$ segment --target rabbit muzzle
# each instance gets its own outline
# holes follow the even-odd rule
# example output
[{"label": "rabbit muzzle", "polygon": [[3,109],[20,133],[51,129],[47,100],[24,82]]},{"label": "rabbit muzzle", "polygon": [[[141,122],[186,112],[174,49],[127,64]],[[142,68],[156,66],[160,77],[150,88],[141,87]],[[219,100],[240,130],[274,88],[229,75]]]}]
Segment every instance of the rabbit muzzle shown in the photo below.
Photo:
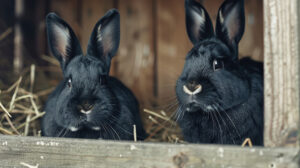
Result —
[{"label": "rabbit muzzle", "polygon": [[93,101],[89,100],[85,100],[83,101],[78,105],[78,109],[81,113],[86,114],[87,114],[91,113],[94,106],[94,105]]},{"label": "rabbit muzzle", "polygon": [[199,85],[187,84],[189,85],[184,85],[183,88],[183,90],[186,94],[191,95],[195,95],[201,92],[202,90],[202,85],[198,84]]}]

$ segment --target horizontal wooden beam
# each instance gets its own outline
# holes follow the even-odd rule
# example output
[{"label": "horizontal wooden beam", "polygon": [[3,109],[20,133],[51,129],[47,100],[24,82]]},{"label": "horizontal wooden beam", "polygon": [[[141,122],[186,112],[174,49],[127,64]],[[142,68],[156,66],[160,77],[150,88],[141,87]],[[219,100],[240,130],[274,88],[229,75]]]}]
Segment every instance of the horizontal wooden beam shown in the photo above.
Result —
[{"label": "horizontal wooden beam", "polygon": [[52,138],[28,137],[4,136],[0,136],[0,163],[1,167],[24,167],[37,168],[52,167],[77,168],[91,167],[110,168],[114,167],[123,168],[142,168],[154,167],[165,168],[181,168],[185,167],[206,168],[226,167],[237,168],[243,167],[244,168],[296,168],[298,161],[298,148],[246,148],[227,146],[184,144],[149,143],[94,140],[84,140],[74,139]]}]

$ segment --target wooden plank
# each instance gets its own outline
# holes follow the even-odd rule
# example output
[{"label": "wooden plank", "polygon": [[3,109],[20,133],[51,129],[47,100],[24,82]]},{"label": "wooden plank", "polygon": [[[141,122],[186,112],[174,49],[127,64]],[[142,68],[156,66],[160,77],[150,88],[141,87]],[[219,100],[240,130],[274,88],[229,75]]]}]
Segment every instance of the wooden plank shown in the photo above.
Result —
[{"label": "wooden plank", "polygon": [[[239,49],[240,58],[245,57],[251,57],[251,58],[259,61],[263,61],[263,8],[263,1],[261,0],[245,0],[245,15],[246,17],[245,32],[241,41],[240,40]],[[214,23],[215,23],[217,15],[218,10],[221,5],[224,1],[225,0],[203,0],[203,4],[209,13],[213,22]]]},{"label": "wooden plank", "polygon": [[264,41],[263,30],[264,30],[263,25],[263,1],[261,0],[245,0],[245,9],[246,19],[245,32],[239,46],[240,54],[241,57],[249,57],[249,56],[253,59],[259,61],[263,61],[264,59],[263,55],[264,53],[264,44],[263,39]]},{"label": "wooden plank", "polygon": [[87,45],[92,31],[96,23],[109,9],[113,8],[114,4],[113,1],[99,0],[90,0],[86,1],[76,0],[52,0],[50,6],[50,10],[55,12],[59,14],[63,19],[68,22],[76,34],[81,43],[82,48],[85,53],[86,51]]},{"label": "wooden plank", "polygon": [[1,136],[0,143],[0,164],[2,168],[11,167],[25,167],[20,164],[26,164],[40,168],[54,167],[75,168],[91,167],[108,168],[129,168],[152,168],[156,167],[163,168],[190,168],[194,167],[201,168],[214,168],[218,167],[245,168],[297,168],[297,157],[298,149],[294,148],[244,148],[229,146],[198,145],[190,144],[186,145],[182,144],[140,143],[129,142],[93,140],[82,140],[74,139],[52,138],[26,137],[6,136]]},{"label": "wooden plank", "polygon": [[22,24],[22,21],[24,21],[25,5],[23,0],[15,0],[15,17],[16,19],[14,27],[14,52],[13,67],[14,73],[19,74],[20,74],[22,69],[23,69],[24,53],[24,32]]},{"label": "wooden plank", "polygon": [[110,9],[114,7],[113,1],[101,0],[85,0],[80,3],[82,3],[81,6],[82,7],[81,11],[82,12],[78,14],[81,15],[81,43],[83,51],[86,52],[86,50],[90,36],[95,25],[100,18]]},{"label": "wooden plank", "polygon": [[51,0],[50,3],[50,10],[51,12],[55,12],[67,22],[72,28],[75,33],[79,39],[79,40],[81,39],[80,28],[80,16],[79,12],[81,8],[81,1],[79,0]]},{"label": "wooden plank", "polygon": [[264,39],[265,47],[264,53],[265,57],[264,65],[265,71],[264,75],[265,87],[265,126],[264,137],[266,146],[298,146],[299,118],[299,36],[299,0],[293,0],[285,1],[279,0],[264,0],[264,31],[265,35]]},{"label": "wooden plank", "polygon": [[172,0],[172,4],[168,1],[164,0],[157,0],[157,38],[157,43],[156,41],[157,49],[157,73],[158,96],[160,105],[170,104],[174,104],[175,92],[175,84],[177,79],[181,73],[184,63],[185,57],[190,49],[192,48],[192,43],[188,39],[185,26],[185,19],[184,0]]},{"label": "wooden plank", "polygon": [[0,77],[0,87],[4,88],[4,84],[9,84],[14,82],[16,80],[12,78],[13,71],[13,67],[14,43],[14,31],[13,33],[15,23],[14,16],[15,10],[14,12],[15,5],[14,1],[8,0],[4,0],[0,1],[0,19],[1,17],[0,26],[0,60],[1,58],[0,67],[0,72],[1,70]]},{"label": "wooden plank", "polygon": [[205,8],[209,14],[212,21],[215,26],[215,24],[218,12],[218,10],[223,2],[225,1],[223,0],[213,0],[215,1],[207,0],[202,0],[202,4]]},{"label": "wooden plank", "polygon": [[34,45],[31,44],[30,47],[33,48],[34,53],[31,53],[32,56],[36,57],[37,64],[40,66],[47,65],[47,63],[46,62],[41,60],[41,56],[44,54],[47,54],[48,49],[47,42],[46,30],[45,21],[45,15],[46,17],[48,11],[47,10],[49,4],[49,0],[34,0],[32,3],[32,9],[29,9],[31,13],[30,12],[30,16],[32,20],[34,28],[34,34],[29,37],[32,38]]},{"label": "wooden plank", "polygon": [[119,54],[114,59],[117,66],[116,72],[114,75],[118,77],[122,81],[132,90],[139,100],[142,107],[149,106],[153,104],[154,100],[154,63],[155,59],[154,54],[154,49],[153,45],[154,35],[153,24],[154,26],[153,11],[153,0],[120,0],[118,6],[121,17],[121,39],[120,43]]}]

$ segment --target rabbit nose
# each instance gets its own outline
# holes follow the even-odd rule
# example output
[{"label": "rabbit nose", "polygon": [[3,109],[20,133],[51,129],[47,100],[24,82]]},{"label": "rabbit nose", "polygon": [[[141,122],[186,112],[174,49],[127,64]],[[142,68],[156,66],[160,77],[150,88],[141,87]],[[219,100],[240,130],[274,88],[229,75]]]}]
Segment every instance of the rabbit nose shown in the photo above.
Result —
[{"label": "rabbit nose", "polygon": [[189,84],[183,86],[183,91],[188,94],[191,95],[195,95],[201,92],[202,90],[202,85],[200,84],[196,84],[193,83]]},{"label": "rabbit nose", "polygon": [[85,114],[89,114],[91,111],[94,105],[91,101],[87,100],[85,100],[81,102],[79,106],[80,110],[80,112],[84,113]]}]

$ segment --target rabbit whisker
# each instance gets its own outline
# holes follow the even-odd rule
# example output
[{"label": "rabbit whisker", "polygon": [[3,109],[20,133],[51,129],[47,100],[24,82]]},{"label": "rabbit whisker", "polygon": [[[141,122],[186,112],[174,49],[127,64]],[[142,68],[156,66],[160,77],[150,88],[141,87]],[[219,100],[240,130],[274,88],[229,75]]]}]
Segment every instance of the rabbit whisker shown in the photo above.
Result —
[{"label": "rabbit whisker", "polygon": [[104,131],[109,135],[107,136],[111,135],[114,141],[115,140],[116,140],[115,136],[106,126],[106,124],[103,125]]},{"label": "rabbit whisker", "polygon": [[233,126],[240,139],[241,139],[241,136],[235,124],[231,118],[226,111],[227,110],[222,109],[224,108],[218,107],[221,108],[222,112],[224,112],[227,117]]},{"label": "rabbit whisker", "polygon": [[117,136],[120,141],[121,139],[119,135],[113,127],[109,124],[107,124]]},{"label": "rabbit whisker", "polygon": [[[120,126],[117,122],[113,123],[122,130],[127,133],[131,135],[133,135],[133,133]],[[113,115],[111,116],[114,121],[117,121],[118,119]],[[115,119],[116,120],[114,120],[114,119]]]},{"label": "rabbit whisker", "polygon": [[70,130],[68,129],[66,129],[65,133],[61,136],[64,137],[68,134]]},{"label": "rabbit whisker", "polygon": [[62,134],[67,128],[65,128],[63,127],[60,132],[59,132],[57,136],[60,137]]},{"label": "rabbit whisker", "polygon": [[232,139],[234,144],[236,144],[233,136],[230,129],[224,120],[222,116],[219,111],[218,112],[215,106],[213,106],[215,109],[217,113],[220,117],[222,121],[223,122],[225,127],[227,128],[231,138]]},{"label": "rabbit whisker", "polygon": [[213,123],[213,138],[215,135],[215,127],[214,129],[215,125],[215,121],[211,113],[208,113],[210,118],[212,119]]},{"label": "rabbit whisker", "polygon": [[177,107],[179,103],[177,101],[173,102],[171,105],[170,103],[166,109],[166,111],[172,111],[178,109],[175,107]]},{"label": "rabbit whisker", "polygon": [[177,111],[176,113],[177,115],[176,116],[176,120],[175,121],[177,122],[181,119],[183,118],[185,112],[182,110],[183,105],[181,105]]},{"label": "rabbit whisker", "polygon": [[223,132],[221,126],[219,122],[217,114],[216,116],[215,113],[212,113],[216,120],[220,131],[220,134],[221,144],[223,144],[223,137],[222,139],[223,134],[222,136]]}]

